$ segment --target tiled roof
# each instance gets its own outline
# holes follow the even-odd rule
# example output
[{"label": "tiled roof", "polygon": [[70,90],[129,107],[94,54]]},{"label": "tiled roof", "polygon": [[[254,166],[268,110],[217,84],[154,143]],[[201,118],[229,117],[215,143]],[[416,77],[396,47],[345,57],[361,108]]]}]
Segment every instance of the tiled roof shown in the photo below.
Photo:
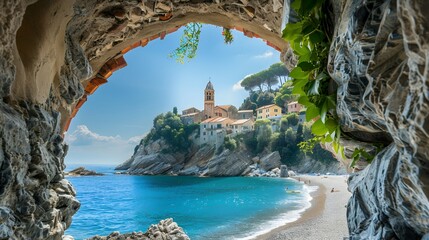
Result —
[{"label": "tiled roof", "polygon": [[257,110],[268,108],[274,106],[278,106],[275,104],[269,104],[271,105],[266,105],[256,109]]},{"label": "tiled roof", "polygon": [[218,107],[226,111],[229,111],[227,110],[233,106],[231,105],[219,105],[215,107]]},{"label": "tiled roof", "polygon": [[222,122],[226,120],[228,120],[228,118],[221,117],[218,117],[214,118],[209,118],[203,121],[202,123],[209,123]]},{"label": "tiled roof", "polygon": [[232,123],[231,125],[240,125],[246,123],[246,122],[252,120],[250,119],[241,119],[239,120],[238,120]]}]

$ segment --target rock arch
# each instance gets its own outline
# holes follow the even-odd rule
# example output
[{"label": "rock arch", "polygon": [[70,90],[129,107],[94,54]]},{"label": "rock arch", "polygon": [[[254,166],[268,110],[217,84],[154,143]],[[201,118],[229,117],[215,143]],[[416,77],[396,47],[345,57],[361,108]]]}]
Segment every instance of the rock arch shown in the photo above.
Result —
[{"label": "rock arch", "polygon": [[61,239],[66,228],[70,225],[72,215],[80,208],[73,188],[63,175],[64,157],[67,152],[67,146],[62,143],[62,135],[69,122],[91,93],[95,91],[99,85],[105,83],[112,72],[126,65],[122,55],[136,46],[142,46],[158,38],[162,39],[167,34],[190,22],[200,22],[237,29],[249,37],[261,38],[278,51],[284,52],[288,45],[280,38],[283,12],[283,1],[276,0],[228,1],[151,1],[129,0],[119,2],[113,1],[80,0],[54,2],[47,0],[21,1],[3,1],[0,5],[0,31],[3,35],[0,60],[0,95],[3,100],[0,104],[1,142],[0,161],[1,170],[0,185],[0,238],[23,239]]},{"label": "rock arch", "polygon": [[[210,0],[148,0],[126,0],[119,2],[88,0],[53,1],[47,0],[0,1],[0,98],[0,175],[0,238],[21,239],[59,239],[71,222],[71,216],[80,208],[73,189],[63,175],[64,162],[67,146],[63,144],[61,135],[68,121],[85,100],[85,89],[89,94],[99,85],[103,83],[112,71],[124,65],[120,55],[132,48],[164,35],[182,25],[192,21],[199,21],[242,30],[248,36],[259,36],[284,53],[288,46],[280,38],[282,14],[288,11],[282,0],[238,0],[232,1]],[[330,15],[334,21],[335,28],[328,69],[338,86],[338,111],[344,132],[355,139],[350,144],[364,146],[379,141],[388,144],[376,157],[373,163],[350,180],[350,189],[353,195],[348,206],[349,229],[353,239],[392,239],[419,238],[429,231],[429,174],[428,161],[429,117],[428,63],[429,49],[428,39],[429,19],[424,12],[429,6],[426,1],[396,0],[328,0],[333,7]]]}]

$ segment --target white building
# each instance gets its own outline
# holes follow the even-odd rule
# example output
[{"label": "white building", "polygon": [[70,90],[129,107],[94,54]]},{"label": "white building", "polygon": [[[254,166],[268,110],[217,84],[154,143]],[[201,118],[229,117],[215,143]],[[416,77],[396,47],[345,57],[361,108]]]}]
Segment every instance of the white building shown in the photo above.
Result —
[{"label": "white building", "polygon": [[232,123],[231,126],[233,134],[238,134],[244,132],[250,131],[254,129],[254,123],[252,119],[241,119]]},{"label": "white building", "polygon": [[218,147],[222,145],[224,141],[224,137],[228,134],[232,132],[231,127],[232,122],[233,124],[233,120],[228,118],[218,117],[216,118],[209,118],[200,123],[200,144],[209,144]]}]

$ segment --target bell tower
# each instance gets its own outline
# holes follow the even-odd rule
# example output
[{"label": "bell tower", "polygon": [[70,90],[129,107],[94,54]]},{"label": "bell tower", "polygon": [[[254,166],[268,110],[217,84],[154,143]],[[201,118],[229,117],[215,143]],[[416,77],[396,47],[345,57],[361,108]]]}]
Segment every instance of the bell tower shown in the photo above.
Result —
[{"label": "bell tower", "polygon": [[212,84],[211,81],[209,81],[206,86],[205,90],[204,91],[204,119],[210,118],[214,117],[214,110],[215,104],[214,102],[215,92]]}]

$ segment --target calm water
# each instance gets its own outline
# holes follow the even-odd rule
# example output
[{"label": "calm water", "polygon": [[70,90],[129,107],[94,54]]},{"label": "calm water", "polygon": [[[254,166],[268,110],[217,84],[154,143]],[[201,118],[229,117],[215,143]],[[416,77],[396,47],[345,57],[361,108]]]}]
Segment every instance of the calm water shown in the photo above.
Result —
[{"label": "calm water", "polygon": [[[192,239],[241,239],[260,234],[283,224],[297,219],[304,208],[309,206],[310,197],[305,186],[292,180],[275,178],[252,178],[242,177],[220,178],[179,177],[163,176],[139,176],[113,175],[113,167],[99,166],[86,166],[86,168],[109,174],[105,176],[68,177],[77,191],[77,197],[82,205],[79,211],[73,218],[73,223],[66,233],[73,236],[78,240],[97,235],[106,235],[114,231],[118,231],[122,233],[136,231],[146,231],[150,224],[154,224],[163,219],[171,217],[181,226]],[[300,193],[288,193],[286,189],[300,191]],[[70,166],[67,171],[77,166]]]}]

